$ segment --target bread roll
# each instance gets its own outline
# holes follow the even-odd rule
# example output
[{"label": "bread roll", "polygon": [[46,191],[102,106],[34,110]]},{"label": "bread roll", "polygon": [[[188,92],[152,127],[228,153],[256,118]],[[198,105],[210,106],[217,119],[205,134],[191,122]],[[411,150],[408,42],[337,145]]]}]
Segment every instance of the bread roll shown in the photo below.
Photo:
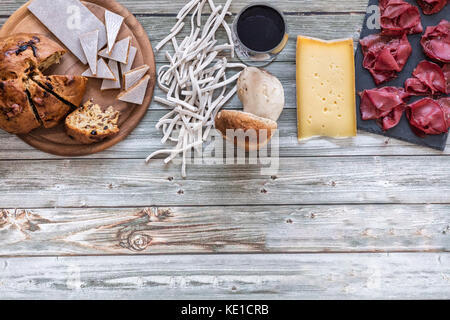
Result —
[{"label": "bread roll", "polygon": [[[222,111],[215,117],[215,128],[220,131],[225,139],[248,151],[258,150],[263,147],[266,146],[273,136],[278,127],[275,121],[257,116],[249,113],[238,111]],[[240,130],[241,128],[247,136],[244,140],[239,138],[235,135],[231,136],[227,136],[227,130]],[[253,134],[255,134],[254,139],[247,138]]]}]

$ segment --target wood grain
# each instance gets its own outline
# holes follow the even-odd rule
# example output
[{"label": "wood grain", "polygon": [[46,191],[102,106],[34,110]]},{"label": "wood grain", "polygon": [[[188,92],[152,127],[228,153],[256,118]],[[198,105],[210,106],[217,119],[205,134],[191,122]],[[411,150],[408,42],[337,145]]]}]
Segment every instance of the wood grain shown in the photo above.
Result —
[{"label": "wood grain", "polygon": [[[350,37],[357,41],[367,0],[280,0],[275,3],[286,12],[293,37],[278,61],[267,69],[281,79],[286,90],[287,106],[280,121],[281,167],[277,175],[261,175],[259,166],[194,166],[188,168],[189,178],[181,181],[178,165],[163,166],[161,159],[145,165],[142,159],[160,147],[160,134],[155,128],[156,121],[164,114],[164,108],[154,102],[144,119],[129,138],[103,153],[79,159],[64,159],[44,154],[30,148],[13,136],[0,132],[0,208],[11,208],[0,218],[0,298],[29,299],[50,298],[77,299],[221,299],[399,299],[450,299],[449,233],[450,191],[449,149],[443,153],[364,133],[351,140],[316,139],[298,145],[296,138],[294,69],[295,35],[304,34],[328,39]],[[185,1],[147,0],[120,0],[143,25],[153,43],[163,38],[174,22],[174,15]],[[0,0],[0,24],[25,1]],[[234,0],[231,12],[236,13],[248,1]],[[226,108],[240,109],[240,102],[235,97]],[[162,51],[155,56],[159,66],[165,61]],[[14,215],[14,207],[30,210],[25,214],[20,210]]]},{"label": "wood grain", "polygon": [[193,255],[122,257],[73,257],[0,259],[0,294],[3,298],[26,299],[181,299],[233,299],[377,299],[450,299],[450,253],[394,253],[392,254],[282,254],[268,255]]},{"label": "wood grain", "polygon": [[[450,155],[450,143],[445,151],[441,152],[413,145],[408,143],[371,134],[360,131],[357,138],[341,140],[322,138],[324,139],[314,139],[298,144],[296,137],[297,133],[296,117],[296,109],[286,109],[279,120],[280,136],[280,157],[345,156],[365,156],[376,155],[380,156],[393,155],[413,156],[420,155]],[[155,129],[155,125],[166,112],[161,110],[151,110],[140,124],[130,135],[126,140],[103,152],[82,158],[95,159],[144,159],[151,153],[164,147],[161,143],[161,132]],[[0,131],[0,141],[2,141],[2,151],[0,155],[0,160],[37,159],[61,159],[58,157],[43,153],[25,144],[16,137]]]},{"label": "wood grain", "polygon": [[148,166],[143,160],[69,160],[0,162],[0,174],[2,181],[0,188],[0,203],[6,208],[60,207],[139,206],[215,205],[274,205],[325,204],[398,203],[421,204],[425,203],[450,204],[450,171],[448,167],[448,157],[443,156],[391,157],[310,157],[281,159],[279,171],[272,176],[261,174],[261,165],[193,165],[188,168],[189,180],[180,179],[180,167],[174,163],[164,167],[162,160],[151,161]]},{"label": "wood grain", "polygon": [[275,211],[271,206],[138,208],[76,208],[17,210],[4,210],[0,215],[0,256],[35,256],[112,255],[127,255],[207,253],[265,253],[358,252],[441,251],[450,252],[450,205],[337,205],[315,206],[278,206]]},{"label": "wood grain", "polygon": [[[352,12],[365,12],[368,0],[327,0],[325,6],[322,1],[314,0],[277,0],[276,5],[286,12],[294,14],[301,13],[310,13],[333,12],[347,13]],[[183,7],[184,0],[173,0],[169,3],[165,0],[152,0],[148,1],[142,0],[121,0],[120,2],[134,14],[147,15],[175,14]],[[2,0],[2,5],[0,8],[0,15],[11,15],[18,7],[26,2],[25,0]],[[234,0],[230,10],[235,13],[248,4],[248,0]],[[216,0],[215,3],[220,3],[221,0]]]}]

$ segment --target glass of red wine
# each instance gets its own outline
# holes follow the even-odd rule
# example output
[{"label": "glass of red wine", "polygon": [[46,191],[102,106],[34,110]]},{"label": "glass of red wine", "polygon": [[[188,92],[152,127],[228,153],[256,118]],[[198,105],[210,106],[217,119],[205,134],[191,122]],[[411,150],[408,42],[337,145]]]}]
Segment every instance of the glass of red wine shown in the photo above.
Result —
[{"label": "glass of red wine", "polygon": [[242,10],[237,16],[233,25],[233,38],[235,45],[235,50],[238,57],[246,64],[250,66],[261,67],[270,64],[280,53],[285,47],[288,41],[288,29],[285,17],[281,11],[272,5],[265,3],[253,3]]}]

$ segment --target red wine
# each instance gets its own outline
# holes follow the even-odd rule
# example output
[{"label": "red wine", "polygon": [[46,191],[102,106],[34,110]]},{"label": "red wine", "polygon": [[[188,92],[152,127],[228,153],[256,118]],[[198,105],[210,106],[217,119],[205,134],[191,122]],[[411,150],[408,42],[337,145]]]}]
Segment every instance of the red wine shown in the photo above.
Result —
[{"label": "red wine", "polygon": [[280,44],[284,37],[285,33],[285,23],[283,18],[279,12],[273,8],[262,5],[256,5],[250,7],[243,12],[239,18],[237,25],[237,31],[240,41],[248,48],[254,51],[263,52],[267,52],[273,50]]}]

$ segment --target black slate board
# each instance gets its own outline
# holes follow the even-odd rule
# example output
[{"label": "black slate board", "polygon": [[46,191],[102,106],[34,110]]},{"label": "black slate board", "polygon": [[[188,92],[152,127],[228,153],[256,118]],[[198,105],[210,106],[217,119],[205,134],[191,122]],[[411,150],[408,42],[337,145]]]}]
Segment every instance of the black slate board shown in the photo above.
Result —
[{"label": "black slate board", "polygon": [[[358,128],[362,130],[381,135],[398,139],[423,146],[443,151],[446,146],[448,134],[445,134],[421,138],[415,135],[411,129],[405,114],[399,124],[395,127],[385,132],[378,126],[374,120],[364,121],[361,117],[361,113],[359,107],[361,100],[357,94],[357,108]],[[426,59],[420,44],[421,34],[407,36],[414,50],[405,67],[398,77],[379,86],[380,87],[389,86],[400,87],[404,87],[405,80],[411,77],[413,71],[419,62]],[[372,89],[377,87],[373,79],[368,70],[363,67],[363,56],[360,44],[355,57],[356,63],[356,87],[357,93],[367,89]],[[373,17],[375,6],[378,6],[378,0],[370,0],[361,35],[361,39],[371,34],[381,33],[381,29],[369,28],[369,26],[373,26]],[[441,20],[450,18],[450,5],[448,5],[440,12],[430,16],[424,15],[419,7],[421,14],[423,27],[425,32],[426,27],[437,25]],[[412,97],[408,103],[416,101],[425,97]],[[414,5],[418,6],[415,0],[405,0]],[[367,23],[369,18],[369,24]]]}]

